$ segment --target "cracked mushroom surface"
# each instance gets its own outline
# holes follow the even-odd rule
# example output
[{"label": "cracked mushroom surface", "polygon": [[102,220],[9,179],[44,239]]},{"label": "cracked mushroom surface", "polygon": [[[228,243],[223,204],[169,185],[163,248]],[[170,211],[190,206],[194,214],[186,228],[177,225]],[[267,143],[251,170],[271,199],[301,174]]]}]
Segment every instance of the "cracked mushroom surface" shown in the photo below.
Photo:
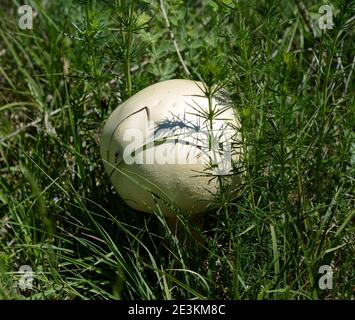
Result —
[{"label": "cracked mushroom surface", "polygon": [[[233,147],[239,139],[238,129],[241,125],[226,92],[222,88],[213,97],[210,104],[204,92],[203,83],[195,81],[176,79],[156,83],[138,92],[116,108],[105,123],[101,138],[101,154],[105,169],[115,189],[130,207],[140,211],[152,213],[157,203],[165,216],[174,216],[170,203],[181,209],[184,214],[197,214],[215,208],[215,199],[220,187],[218,176],[224,177],[231,187],[232,192],[238,185],[239,178],[232,170],[232,163],[240,159],[240,148]],[[209,110],[214,110],[216,114],[212,122],[206,119]]]}]

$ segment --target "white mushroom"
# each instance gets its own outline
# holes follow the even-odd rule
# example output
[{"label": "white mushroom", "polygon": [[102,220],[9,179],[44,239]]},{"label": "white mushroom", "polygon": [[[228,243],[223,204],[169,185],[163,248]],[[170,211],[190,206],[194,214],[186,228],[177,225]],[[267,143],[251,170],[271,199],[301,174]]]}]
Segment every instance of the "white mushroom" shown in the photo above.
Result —
[{"label": "white mushroom", "polygon": [[[225,90],[219,90],[210,100],[205,96],[203,83],[195,81],[176,79],[157,83],[142,90],[117,107],[108,119],[104,127],[101,139],[101,153],[105,168],[115,189],[128,205],[137,210],[152,213],[157,203],[165,216],[171,216],[175,214],[171,208],[170,203],[181,209],[183,214],[195,214],[207,211],[215,206],[215,197],[219,190],[218,175],[227,175],[234,188],[238,186],[238,177],[231,174],[231,162],[239,159],[239,148],[233,148],[236,153],[230,153],[231,143],[238,140],[239,122]],[[210,122],[205,118],[212,109],[218,114]]]}]

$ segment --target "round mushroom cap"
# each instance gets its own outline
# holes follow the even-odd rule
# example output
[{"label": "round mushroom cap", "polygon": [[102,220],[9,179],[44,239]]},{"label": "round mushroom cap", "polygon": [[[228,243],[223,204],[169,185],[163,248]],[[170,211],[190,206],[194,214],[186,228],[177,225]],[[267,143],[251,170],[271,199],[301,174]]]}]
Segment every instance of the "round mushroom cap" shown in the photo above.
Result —
[{"label": "round mushroom cap", "polygon": [[[164,215],[171,216],[175,214],[178,207],[183,214],[196,214],[215,208],[221,180],[229,184],[232,195],[239,185],[240,177],[232,172],[232,164],[240,159],[241,150],[238,146],[240,123],[227,94],[223,89],[216,92],[211,100],[206,97],[203,83],[189,80],[175,79],[157,83],[138,92],[116,108],[109,117],[104,127],[101,138],[101,154],[105,169],[115,189],[130,207],[140,211],[152,213],[158,206]],[[214,112],[212,120],[207,119]]]}]

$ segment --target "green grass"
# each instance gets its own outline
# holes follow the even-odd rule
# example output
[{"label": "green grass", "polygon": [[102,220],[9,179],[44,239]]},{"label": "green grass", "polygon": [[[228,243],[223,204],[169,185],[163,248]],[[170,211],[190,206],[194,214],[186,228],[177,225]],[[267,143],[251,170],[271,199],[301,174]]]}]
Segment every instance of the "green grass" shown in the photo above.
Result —
[{"label": "green grass", "polygon": [[[206,0],[164,1],[170,29],[160,7],[160,1],[117,1],[33,0],[27,1],[37,11],[32,30],[19,30],[17,8],[23,1],[1,0],[0,8],[0,297],[6,299],[342,299],[353,299],[354,269],[355,99],[355,49],[355,1],[334,0],[334,29],[321,31],[318,27],[318,8],[327,2],[305,0],[305,12],[298,1],[280,0],[260,1]],[[188,77],[186,68],[191,79],[203,79],[208,85],[217,84],[228,90],[242,122],[243,180],[238,198],[229,201],[225,190],[219,194],[219,208],[206,214],[204,230],[198,230],[205,241],[204,247],[174,237],[159,214],[150,215],[131,210],[115,193],[104,171],[99,152],[99,138],[104,121],[120,102],[152,83],[167,79]],[[33,290],[20,290],[17,284],[22,275],[17,272],[22,265],[30,265],[34,271]],[[333,289],[319,289],[319,269],[324,264],[333,268]],[[187,233],[195,227],[189,219],[182,217]],[[178,46],[178,53],[170,34],[171,30]],[[315,35],[309,23],[314,23]]]}]

